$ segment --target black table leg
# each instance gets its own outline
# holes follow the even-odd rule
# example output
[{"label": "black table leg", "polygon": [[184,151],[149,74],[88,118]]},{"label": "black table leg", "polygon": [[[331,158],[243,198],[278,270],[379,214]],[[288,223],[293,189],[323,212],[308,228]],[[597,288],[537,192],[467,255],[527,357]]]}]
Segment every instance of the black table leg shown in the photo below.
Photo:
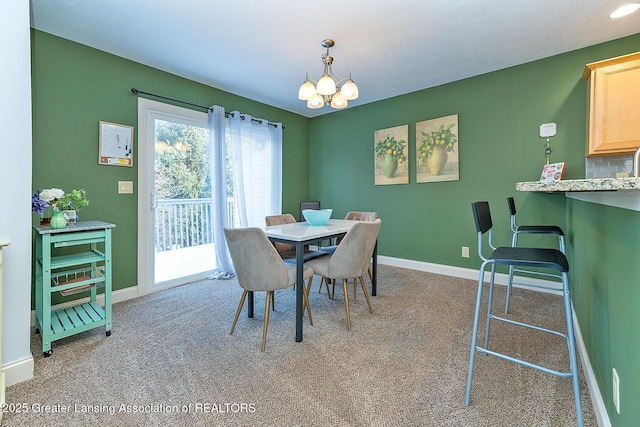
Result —
[{"label": "black table leg", "polygon": [[303,339],[303,304],[304,280],[303,276],[304,266],[303,254],[304,250],[304,246],[302,242],[296,242],[296,342],[301,342]]},{"label": "black table leg", "polygon": [[254,292],[249,290],[248,295],[247,310],[247,314],[249,318],[253,318],[254,316]]},{"label": "black table leg", "polygon": [[376,296],[377,294],[377,239],[375,244],[373,253],[372,272],[372,296]]}]

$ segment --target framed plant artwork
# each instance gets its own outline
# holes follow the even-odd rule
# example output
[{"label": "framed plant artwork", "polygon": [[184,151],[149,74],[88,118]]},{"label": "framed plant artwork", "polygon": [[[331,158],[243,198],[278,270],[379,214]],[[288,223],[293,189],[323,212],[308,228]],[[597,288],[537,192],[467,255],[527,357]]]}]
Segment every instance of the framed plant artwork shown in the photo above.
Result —
[{"label": "framed plant artwork", "polygon": [[374,131],[374,177],[375,185],[404,184],[408,184],[409,180],[409,166],[407,160],[407,156],[408,124]]},{"label": "framed plant artwork", "polygon": [[417,183],[451,181],[459,180],[459,147],[458,114],[439,118],[427,120],[416,123],[416,179]]}]

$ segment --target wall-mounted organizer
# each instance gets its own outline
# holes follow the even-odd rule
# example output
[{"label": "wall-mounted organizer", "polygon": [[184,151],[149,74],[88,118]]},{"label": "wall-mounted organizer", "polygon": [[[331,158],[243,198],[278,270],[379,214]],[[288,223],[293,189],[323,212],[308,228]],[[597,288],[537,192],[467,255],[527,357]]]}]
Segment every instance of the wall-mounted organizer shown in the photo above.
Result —
[{"label": "wall-mounted organizer", "polygon": [[[105,327],[106,336],[111,336],[111,297],[112,285],[111,230],[116,225],[100,221],[85,221],[60,229],[53,229],[47,226],[34,226],[35,233],[36,313],[36,333],[42,334],[42,350],[45,357],[52,355],[51,342],[97,327]],[[84,291],[89,291],[88,301],[81,299],[75,305],[52,309],[52,295],[58,292],[65,296]],[[100,290],[105,300],[101,306],[97,299]],[[62,248],[73,248],[62,253]]]}]

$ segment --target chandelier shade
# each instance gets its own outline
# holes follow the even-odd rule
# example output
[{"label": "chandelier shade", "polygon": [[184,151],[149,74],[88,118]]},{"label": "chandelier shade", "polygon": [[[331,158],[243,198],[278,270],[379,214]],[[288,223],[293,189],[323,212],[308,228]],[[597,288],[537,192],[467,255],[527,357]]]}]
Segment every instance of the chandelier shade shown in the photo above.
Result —
[{"label": "chandelier shade", "polygon": [[311,109],[317,109],[329,105],[334,108],[339,109],[344,108],[348,106],[348,101],[357,99],[359,95],[358,87],[354,82],[351,75],[342,79],[338,79],[333,73],[332,69],[333,57],[330,56],[329,49],[335,45],[334,41],[330,39],[326,39],[322,41],[321,45],[327,49],[322,58],[324,69],[322,76],[319,80],[314,80],[307,74],[305,80],[299,89],[298,98],[307,102],[307,107]]}]

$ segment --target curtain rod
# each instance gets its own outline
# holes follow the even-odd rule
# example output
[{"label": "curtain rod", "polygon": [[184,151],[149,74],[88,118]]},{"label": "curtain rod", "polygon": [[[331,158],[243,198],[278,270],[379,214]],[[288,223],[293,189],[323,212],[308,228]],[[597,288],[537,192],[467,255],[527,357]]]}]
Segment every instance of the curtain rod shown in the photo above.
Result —
[{"label": "curtain rod", "polygon": [[[131,88],[131,92],[136,95],[141,94],[171,101],[204,109],[208,111],[213,109],[209,107],[204,106],[184,101],[155,94],[147,92],[141,91],[135,88]],[[257,123],[262,124],[263,120],[252,118],[252,121]],[[277,125],[268,121],[267,124],[269,126],[277,127]],[[225,112],[225,118],[234,113]],[[245,119],[245,115],[240,115],[240,117],[243,121]],[[283,131],[285,128],[283,125],[282,127]]]}]

